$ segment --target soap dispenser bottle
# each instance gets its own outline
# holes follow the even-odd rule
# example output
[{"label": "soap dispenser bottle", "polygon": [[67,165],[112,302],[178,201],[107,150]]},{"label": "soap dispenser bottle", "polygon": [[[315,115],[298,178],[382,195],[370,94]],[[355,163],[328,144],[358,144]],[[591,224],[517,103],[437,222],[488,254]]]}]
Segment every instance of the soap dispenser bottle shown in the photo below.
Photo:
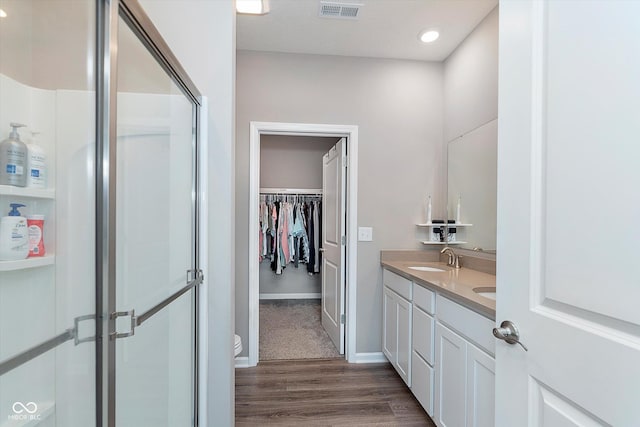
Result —
[{"label": "soap dispenser bottle", "polygon": [[27,171],[27,147],[20,139],[17,129],[26,125],[15,123],[11,123],[12,130],[9,137],[0,143],[0,184],[17,186],[22,187],[26,187]]},{"label": "soap dispenser bottle", "polygon": [[46,154],[43,148],[36,144],[36,136],[41,132],[32,131],[32,142],[27,144],[27,171],[26,186],[30,188],[37,188],[42,189],[46,188]]},{"label": "soap dispenser bottle", "polygon": [[26,205],[15,203],[10,204],[11,210],[8,215],[0,219],[0,261],[12,261],[26,259],[29,253],[29,247],[27,219],[20,214],[18,207],[23,207]]}]

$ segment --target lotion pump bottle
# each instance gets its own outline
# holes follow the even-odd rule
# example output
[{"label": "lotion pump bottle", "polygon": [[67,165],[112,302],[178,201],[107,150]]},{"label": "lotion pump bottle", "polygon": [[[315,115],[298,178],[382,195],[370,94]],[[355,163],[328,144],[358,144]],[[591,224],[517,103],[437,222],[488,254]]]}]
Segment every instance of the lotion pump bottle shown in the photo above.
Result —
[{"label": "lotion pump bottle", "polygon": [[27,144],[27,171],[26,186],[32,188],[38,188],[43,189],[47,187],[46,178],[46,155],[44,149],[35,143],[36,136],[41,132],[32,132],[33,137],[31,143]]},{"label": "lotion pump bottle", "polygon": [[9,137],[0,144],[0,184],[17,186],[22,187],[26,187],[27,169],[27,147],[20,139],[17,129],[26,125],[15,123],[10,123],[12,130]]},{"label": "lotion pump bottle", "polygon": [[29,246],[27,220],[18,210],[19,207],[24,207],[25,205],[17,203],[10,204],[11,210],[8,215],[0,219],[0,261],[12,261],[26,259],[29,253]]}]

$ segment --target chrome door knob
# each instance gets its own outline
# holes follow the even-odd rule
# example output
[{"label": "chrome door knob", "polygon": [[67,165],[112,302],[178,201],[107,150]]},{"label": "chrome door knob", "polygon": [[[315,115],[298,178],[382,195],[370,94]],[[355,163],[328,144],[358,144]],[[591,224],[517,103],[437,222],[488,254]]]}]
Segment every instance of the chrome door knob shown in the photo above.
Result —
[{"label": "chrome door knob", "polygon": [[493,328],[493,335],[497,338],[505,341],[510,344],[518,344],[526,351],[528,351],[527,347],[519,341],[520,336],[517,327],[510,321],[506,320],[501,323],[500,328]]}]

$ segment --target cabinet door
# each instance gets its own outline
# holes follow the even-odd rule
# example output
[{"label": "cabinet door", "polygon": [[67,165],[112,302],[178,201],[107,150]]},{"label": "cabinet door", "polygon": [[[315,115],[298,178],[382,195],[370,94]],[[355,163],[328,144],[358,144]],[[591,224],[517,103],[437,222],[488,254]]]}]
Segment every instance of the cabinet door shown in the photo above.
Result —
[{"label": "cabinet door", "polygon": [[409,387],[411,384],[411,320],[412,304],[408,301],[401,297],[396,297],[397,307],[397,364],[396,368],[402,378]]},{"label": "cabinet door", "polygon": [[417,307],[414,302],[412,317],[413,317],[412,328],[412,342],[413,350],[419,354],[423,359],[431,365],[433,365],[434,353],[434,346],[433,342],[434,338],[434,318]]},{"label": "cabinet door", "polygon": [[386,287],[384,287],[383,300],[383,349],[384,353],[390,362],[395,366],[397,362],[397,306],[395,294]]},{"label": "cabinet door", "polygon": [[434,407],[433,403],[434,399],[434,370],[415,350],[412,352],[411,373],[411,389],[413,394],[430,417],[434,417]]},{"label": "cabinet door", "polygon": [[490,356],[473,345],[468,342],[467,347],[467,427],[493,427],[495,423],[495,359]]},{"label": "cabinet door", "polygon": [[435,420],[438,427],[464,427],[466,422],[466,401],[466,395],[465,391],[466,383],[466,341],[458,335],[437,322],[436,327],[436,359],[435,363],[436,373]]}]

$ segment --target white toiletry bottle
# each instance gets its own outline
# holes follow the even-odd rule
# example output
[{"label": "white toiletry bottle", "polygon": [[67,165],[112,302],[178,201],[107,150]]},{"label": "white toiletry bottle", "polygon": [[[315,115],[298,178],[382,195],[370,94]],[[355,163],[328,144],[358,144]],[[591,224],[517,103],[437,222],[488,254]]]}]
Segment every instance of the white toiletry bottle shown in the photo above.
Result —
[{"label": "white toiletry bottle", "polygon": [[21,215],[17,208],[26,206],[25,205],[16,203],[10,204],[11,210],[8,215],[0,219],[0,261],[12,261],[26,259],[29,253],[29,247],[27,219]]},{"label": "white toiletry bottle", "polygon": [[26,186],[32,188],[38,188],[43,189],[47,187],[46,178],[46,155],[43,148],[36,144],[36,137],[40,132],[33,131],[32,143],[27,144],[27,177]]},{"label": "white toiletry bottle", "polygon": [[26,126],[18,123],[10,123],[12,130],[9,137],[0,143],[0,184],[17,186],[22,187],[26,186],[27,166],[27,147],[20,139],[17,128]]}]

